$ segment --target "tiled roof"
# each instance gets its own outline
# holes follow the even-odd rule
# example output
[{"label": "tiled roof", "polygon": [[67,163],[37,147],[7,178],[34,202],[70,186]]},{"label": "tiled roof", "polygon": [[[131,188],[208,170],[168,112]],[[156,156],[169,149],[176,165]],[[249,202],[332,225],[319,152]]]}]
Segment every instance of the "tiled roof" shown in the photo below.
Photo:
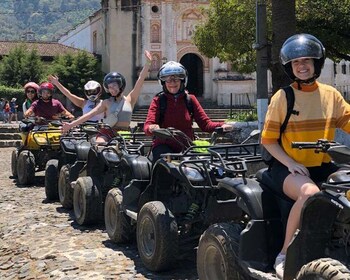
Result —
[{"label": "tiled roof", "polygon": [[37,49],[38,53],[39,56],[44,57],[53,57],[61,54],[70,53],[77,53],[82,50],[75,48],[63,45],[56,42],[33,42],[13,41],[0,41],[0,56],[8,55],[11,49],[22,44],[26,45],[29,50],[33,49],[33,48]]}]

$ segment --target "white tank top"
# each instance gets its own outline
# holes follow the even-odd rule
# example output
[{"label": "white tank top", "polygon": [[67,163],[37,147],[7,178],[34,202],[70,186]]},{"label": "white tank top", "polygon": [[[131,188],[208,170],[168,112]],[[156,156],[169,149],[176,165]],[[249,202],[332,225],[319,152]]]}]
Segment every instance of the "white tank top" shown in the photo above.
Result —
[{"label": "white tank top", "polygon": [[[102,100],[100,100],[96,102],[89,100],[87,100],[87,101],[82,109],[84,115],[85,114],[89,112],[102,102]],[[99,121],[103,119],[104,117],[104,113],[100,113],[100,114],[94,116],[89,119],[91,121]]]}]

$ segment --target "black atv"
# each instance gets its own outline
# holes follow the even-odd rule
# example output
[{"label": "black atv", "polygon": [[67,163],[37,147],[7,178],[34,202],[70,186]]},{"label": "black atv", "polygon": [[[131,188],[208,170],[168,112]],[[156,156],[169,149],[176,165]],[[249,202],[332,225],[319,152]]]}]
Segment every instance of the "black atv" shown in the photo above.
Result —
[{"label": "black atv", "polygon": [[[106,228],[110,238],[115,242],[127,242],[133,239],[136,230],[138,248],[141,259],[148,269],[154,271],[165,270],[173,266],[174,262],[179,259],[181,253],[183,257],[196,246],[199,236],[209,224],[235,217],[241,213],[236,204],[235,198],[225,191],[216,189],[217,179],[227,172],[217,169],[211,155],[207,152],[208,146],[200,147],[194,146],[191,140],[181,131],[174,129],[159,129],[154,132],[155,137],[176,139],[183,144],[184,149],[182,153],[165,154],[155,163],[151,171],[149,167],[151,162],[144,158],[141,164],[145,165],[144,169],[137,168],[140,163],[136,161],[135,165],[129,164],[125,161],[125,170],[132,174],[129,178],[133,178],[128,185],[123,184],[118,188],[112,189],[107,196],[105,206],[105,216]],[[245,157],[250,157],[251,161],[257,160],[261,157],[257,153],[257,144],[244,144],[233,147],[230,157],[240,156]],[[230,175],[235,176],[246,171],[245,163],[239,160],[231,166]],[[225,197],[230,200],[226,203],[219,203]],[[219,128],[213,135],[217,136],[221,133]],[[212,137],[211,141],[215,144],[216,138]]]},{"label": "black atv", "polygon": [[[201,236],[197,252],[197,270],[200,279],[278,279],[273,269],[274,261],[283,243],[285,223],[282,218],[286,216],[293,202],[285,197],[281,197],[272,192],[269,187],[271,183],[268,171],[262,170],[257,175],[256,179],[247,179],[241,178],[239,183],[236,179],[226,178],[219,183],[218,187],[224,188],[237,196],[238,204],[244,214],[242,218],[229,222],[213,224]],[[284,274],[284,280],[318,279],[331,280],[350,279],[350,253],[349,249],[350,241],[350,171],[349,166],[343,166],[340,170],[330,175],[327,181],[321,185],[321,190],[307,200],[303,208],[300,227],[297,231],[287,251]],[[335,162],[343,164],[350,162],[350,148],[323,139],[314,143],[293,143],[294,148],[311,148],[318,152],[327,152]]]},{"label": "black atv", "polygon": [[[69,180],[70,176],[70,168],[76,163],[78,154],[85,154],[80,150],[88,149],[90,146],[90,140],[95,132],[94,128],[98,125],[96,122],[90,122],[88,121],[71,130],[66,134],[60,136],[60,152],[58,158],[52,159],[46,164],[45,173],[45,191],[47,199],[54,201],[59,199],[64,208],[71,208],[72,193]],[[69,183],[69,188],[67,187]]]},{"label": "black atv", "polygon": [[[71,185],[73,189],[73,205],[76,222],[81,225],[95,224],[103,219],[103,207],[106,196],[109,190],[119,186],[121,182],[128,178],[128,174],[124,173],[120,167],[122,164],[121,158],[127,158],[133,161],[148,151],[151,143],[151,138],[145,136],[143,132],[139,132],[140,123],[139,125],[129,132],[124,132],[119,134],[107,143],[100,143],[96,145],[91,145],[86,153],[87,149],[86,147],[78,158],[84,161],[83,166],[80,165],[78,175],[75,181],[71,181]],[[74,179],[73,175],[76,176],[75,172],[69,180]]]}]

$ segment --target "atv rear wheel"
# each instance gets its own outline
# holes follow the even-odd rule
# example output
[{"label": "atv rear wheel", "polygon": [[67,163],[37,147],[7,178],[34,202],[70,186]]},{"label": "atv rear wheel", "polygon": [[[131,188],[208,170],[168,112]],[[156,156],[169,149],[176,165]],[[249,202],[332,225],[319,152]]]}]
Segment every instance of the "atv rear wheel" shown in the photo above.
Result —
[{"label": "atv rear wheel", "polygon": [[60,170],[58,184],[58,190],[59,198],[60,202],[64,208],[68,209],[72,209],[73,207],[73,194],[74,194],[72,186],[71,188],[70,173],[70,166],[68,163],[67,165],[63,165]]},{"label": "atv rear wheel", "polygon": [[17,177],[17,163],[18,155],[18,151],[17,149],[12,151],[11,160],[11,170],[13,177]]},{"label": "atv rear wheel", "polygon": [[204,280],[219,279],[251,279],[243,273],[243,269],[239,266],[238,261],[239,244],[240,234],[242,230],[241,226],[237,224],[219,223],[210,226],[202,235],[200,239],[197,251],[197,270],[199,278]]},{"label": "atv rear wheel", "polygon": [[133,233],[131,227],[131,222],[129,217],[124,213],[123,208],[123,195],[120,189],[114,188],[108,191],[106,198],[104,207],[104,214],[106,230],[110,239],[116,243],[124,243],[129,242],[132,237]]},{"label": "atv rear wheel", "polygon": [[160,201],[153,201],[145,204],[141,209],[138,215],[137,222],[137,245],[140,257],[146,268],[152,271],[163,271],[171,268],[176,260],[178,249],[178,229],[176,221],[171,211]]},{"label": "atv rear wheel", "polygon": [[51,159],[53,160],[49,160],[46,164],[45,171],[45,190],[46,196],[48,200],[54,201],[58,199],[58,160],[56,159]]},{"label": "atv rear wheel", "polygon": [[322,258],[310,262],[303,266],[297,275],[296,280],[314,280],[318,279],[331,280],[339,280],[350,279],[350,272],[345,265],[336,260],[329,258]]},{"label": "atv rear wheel", "polygon": [[94,183],[92,178],[88,176],[84,177],[80,177],[78,178],[74,187],[73,201],[73,205],[76,222],[80,225],[89,225],[97,223],[100,218],[102,214],[102,206],[101,197],[99,191],[97,187]]},{"label": "atv rear wheel", "polygon": [[33,154],[29,151],[25,150],[27,151],[23,151],[18,155],[17,164],[17,174],[18,178],[17,179],[19,184],[24,185],[30,184],[33,183],[35,176],[35,158]]}]

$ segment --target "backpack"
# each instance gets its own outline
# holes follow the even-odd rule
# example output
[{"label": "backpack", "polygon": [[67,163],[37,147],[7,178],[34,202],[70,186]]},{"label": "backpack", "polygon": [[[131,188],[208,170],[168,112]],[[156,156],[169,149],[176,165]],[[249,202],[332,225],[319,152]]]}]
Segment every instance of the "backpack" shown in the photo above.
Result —
[{"label": "backpack", "polygon": [[[287,111],[286,116],[280,128],[280,133],[278,141],[279,144],[281,144],[281,136],[285,129],[290,118],[291,114],[299,115],[299,112],[294,110],[293,111],[295,100],[294,92],[291,86],[281,88],[285,91],[287,102]],[[260,145],[261,156],[263,161],[270,167],[274,160],[274,157],[265,149],[263,145]]]},{"label": "backpack", "polygon": [[[158,95],[159,99],[160,109],[159,118],[157,122],[160,126],[164,120],[164,116],[166,111],[167,104],[167,100],[166,96],[164,92],[161,92],[156,95],[157,97]],[[191,117],[192,120],[193,118],[193,105],[192,100],[190,96],[186,91],[185,93],[185,101],[187,109]]]}]

